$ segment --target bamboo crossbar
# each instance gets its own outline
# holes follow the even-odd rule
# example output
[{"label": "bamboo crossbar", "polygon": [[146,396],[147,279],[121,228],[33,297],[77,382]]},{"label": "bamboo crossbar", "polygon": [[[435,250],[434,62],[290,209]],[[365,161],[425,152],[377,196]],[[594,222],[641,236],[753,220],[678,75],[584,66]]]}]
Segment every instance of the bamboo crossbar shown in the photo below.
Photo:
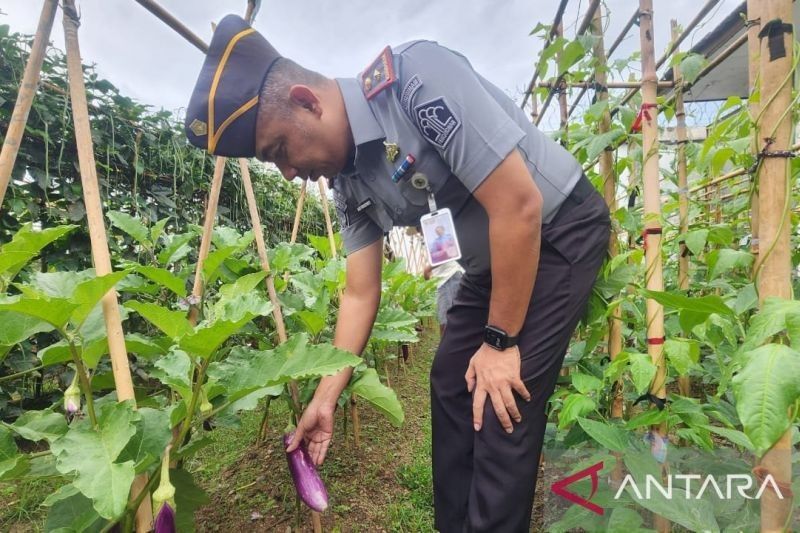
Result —
[{"label": "bamboo crossbar", "polygon": [[[559,85],[554,81],[543,81],[538,83],[537,87],[552,89],[561,87],[572,88],[579,88],[586,89],[603,87],[607,89],[628,89],[640,87],[641,83],[637,81],[631,82],[608,82],[604,84],[599,84],[593,81],[562,81]],[[674,82],[668,81],[658,81],[658,88],[671,88],[675,86]]]},{"label": "bamboo crossbar", "polygon": [[205,54],[208,52],[208,45],[199,37],[169,12],[153,0],[134,0],[138,3],[183,37],[202,52]]},{"label": "bamboo crossbar", "polygon": [[[569,0],[561,0],[556,12],[550,32],[544,46],[545,49],[550,45],[555,35],[556,29],[561,23],[563,15]],[[523,98],[520,108],[524,109],[528,99],[530,96],[534,86],[535,86],[538,75],[538,68],[536,68],[528,85]]]}]

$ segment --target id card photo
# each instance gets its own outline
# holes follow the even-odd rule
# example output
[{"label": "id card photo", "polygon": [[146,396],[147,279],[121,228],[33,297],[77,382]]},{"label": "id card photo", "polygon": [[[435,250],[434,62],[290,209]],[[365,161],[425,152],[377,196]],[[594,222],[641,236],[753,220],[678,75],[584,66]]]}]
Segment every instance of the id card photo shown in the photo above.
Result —
[{"label": "id card photo", "polygon": [[461,258],[461,252],[451,213],[448,208],[443,208],[423,216],[420,221],[429,261],[431,266],[435,266]]}]

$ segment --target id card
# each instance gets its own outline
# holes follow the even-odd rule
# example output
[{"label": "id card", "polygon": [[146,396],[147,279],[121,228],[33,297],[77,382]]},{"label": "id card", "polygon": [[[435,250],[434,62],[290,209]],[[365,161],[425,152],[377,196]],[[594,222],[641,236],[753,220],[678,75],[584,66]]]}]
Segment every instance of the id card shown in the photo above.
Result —
[{"label": "id card", "polygon": [[453,221],[451,211],[447,208],[442,208],[421,217],[420,222],[430,265],[435,266],[461,258],[461,252]]}]

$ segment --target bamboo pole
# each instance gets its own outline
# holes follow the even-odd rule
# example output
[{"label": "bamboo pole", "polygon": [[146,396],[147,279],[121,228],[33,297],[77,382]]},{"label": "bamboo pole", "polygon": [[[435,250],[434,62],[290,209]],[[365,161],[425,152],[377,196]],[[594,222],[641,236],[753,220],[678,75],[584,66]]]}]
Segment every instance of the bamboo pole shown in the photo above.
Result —
[{"label": "bamboo pole", "polygon": [[23,136],[32,104],[38,85],[42,66],[54,20],[57,6],[57,0],[44,0],[43,5],[31,51],[24,72],[17,97],[0,153],[0,208],[3,202]]},{"label": "bamboo pole", "polygon": [[[622,89],[637,88],[641,86],[641,82],[637,81],[633,81],[607,82],[602,88],[594,76],[590,81],[563,81],[557,86],[554,81],[543,81],[538,83],[537,87],[542,88],[553,88],[562,87],[587,89],[596,87],[598,91],[604,89]],[[658,81],[656,85],[660,88],[671,88],[675,86],[675,83],[671,81]]]},{"label": "bamboo pole", "polygon": [[[644,215],[645,281],[647,289],[653,291],[663,291],[663,283],[661,249],[661,212],[660,199],[657,106],[657,82],[653,28],[653,0],[640,0],[640,37],[642,56],[642,128],[644,187]],[[663,306],[649,297],[646,301],[647,333],[648,352],[657,370],[650,388],[650,394],[661,399],[666,399],[665,379],[666,373],[664,354],[664,327]],[[654,526],[660,532],[668,532],[670,528],[669,521],[656,514]],[[654,438],[666,439],[667,426],[663,423],[650,428]]]},{"label": "bamboo pole", "polygon": [[[758,152],[758,124],[756,120],[761,109],[760,102],[756,102],[752,97],[755,91],[759,76],[760,41],[758,36],[761,26],[761,20],[759,15],[760,3],[754,0],[747,0],[747,9],[748,29],[747,33],[748,53],[748,92],[751,97],[748,101],[748,107],[753,126],[751,149],[754,154]],[[751,198],[751,239],[750,248],[754,258],[754,264],[758,263],[759,241],[758,237],[759,231],[759,211],[758,188],[754,186]],[[751,177],[755,182],[755,177]]]},{"label": "bamboo pole", "polygon": [[[600,87],[597,92],[597,102],[608,101],[608,91],[602,89],[607,84],[607,60],[602,31],[602,7],[598,7],[594,14],[592,31],[596,38],[593,48],[596,63],[594,77]],[[603,178],[603,188],[605,200],[611,213],[615,212],[617,208],[616,197],[617,181],[614,169],[612,151],[604,150],[600,158],[600,174]],[[608,320],[608,334],[607,349],[610,359],[614,360],[622,350],[622,342],[621,323],[622,315],[620,306],[616,306]],[[619,379],[613,386],[611,413],[611,417],[621,419],[623,415],[623,404],[622,383]],[[619,249],[617,232],[613,229],[609,238],[609,256],[612,258],[618,255]],[[602,114],[599,125],[599,131],[601,135],[609,131],[611,122],[610,114],[607,108]]]},{"label": "bamboo pole", "polygon": [[[567,147],[568,145],[568,122],[566,86],[563,79],[561,82],[562,83],[553,88],[559,90],[558,98],[560,117],[560,131],[562,132],[560,142],[562,146]],[[558,37],[563,37],[563,22],[558,25],[557,31]],[[557,57],[559,63],[563,54],[559,53]],[[568,370],[568,366],[561,370]]]},{"label": "bamboo pole", "polygon": [[[684,102],[682,93],[679,89],[676,93],[675,115],[677,123],[676,129],[677,141],[677,151],[676,156],[678,180],[679,208],[679,228],[681,235],[686,235],[688,231],[688,180],[685,148],[688,141],[686,128]],[[683,240],[680,244],[680,251],[678,261],[678,288],[683,291],[689,291],[689,264],[688,249],[686,244]],[[678,379],[679,393],[683,396],[691,396],[691,381],[688,375],[680,375]],[[673,68],[673,77],[678,88],[682,82],[682,76],[680,65],[676,64]],[[673,42],[677,40],[679,33],[677,20],[671,19],[671,27]],[[680,48],[676,45],[673,50],[678,53]]]},{"label": "bamboo pole", "polygon": [[[609,48],[606,53],[606,62],[613,54],[616,49],[621,43],[630,30],[638,21],[638,7],[632,14],[628,21]],[[583,87],[577,96],[573,101],[568,112],[568,118],[574,112],[583,96],[584,96],[589,88],[589,84],[588,86]],[[601,21],[600,32],[602,34],[602,23]],[[594,81],[594,77],[588,82],[590,83]]]},{"label": "bamboo pole", "polygon": [[[105,228],[92,139],[78,37],[78,17],[73,0],[63,0],[63,19],[69,87],[82,186],[89,230],[93,263],[98,277],[110,274],[112,269]],[[105,294],[101,302],[108,339],[109,353],[118,401],[130,401],[136,404],[116,291],[112,289]],[[152,511],[149,497],[143,499],[136,512],[136,531],[148,531],[152,523]],[[130,499],[135,499],[147,485],[147,476],[143,474],[135,478],[131,488]]]},{"label": "bamboo pole", "polygon": [[[759,257],[753,268],[761,305],[769,297],[792,299],[791,273],[790,216],[791,197],[789,183],[790,160],[783,157],[764,157],[756,177],[759,193]],[[792,31],[783,34],[784,54],[769,49],[771,38],[760,38],[760,58],[761,114],[758,122],[759,142],[763,151],[774,152],[788,149],[793,129],[792,112],[786,113],[792,103],[794,41]],[[761,459],[758,465],[769,472],[779,484],[790,485],[792,474],[791,451],[791,426]],[[761,499],[761,532],[784,532],[791,517],[792,498],[779,499],[774,491],[765,491]],[[763,30],[766,21],[792,24],[792,0],[761,0],[759,4]]]},{"label": "bamboo pole", "polygon": [[[569,0],[561,0],[557,9],[550,31],[543,47],[544,50],[550,45],[555,35],[555,29],[562,22],[563,15]],[[537,66],[528,85],[520,107],[522,109],[524,109],[528,99],[531,95],[539,74],[538,63]]]},{"label": "bamboo pole", "polygon": [[292,230],[290,243],[295,243],[298,235],[299,228],[301,217],[306,195],[307,189],[307,181],[303,180],[301,187],[300,194],[298,198],[293,226]]},{"label": "bamboo pole", "polygon": [[183,37],[202,52],[205,54],[209,51],[206,43],[189,29],[175,17],[172,15],[156,2],[152,0],[134,0]]}]

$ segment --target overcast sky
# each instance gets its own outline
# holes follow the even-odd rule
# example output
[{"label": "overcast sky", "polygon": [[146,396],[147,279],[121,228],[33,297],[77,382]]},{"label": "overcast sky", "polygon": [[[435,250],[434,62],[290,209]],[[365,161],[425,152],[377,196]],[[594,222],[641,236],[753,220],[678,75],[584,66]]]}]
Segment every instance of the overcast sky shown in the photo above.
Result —
[{"label": "overcast sky", "polygon": [[[528,34],[537,23],[551,24],[559,0],[400,0],[385,2],[370,0],[264,0],[254,25],[282,54],[331,77],[353,76],[370,63],[387,44],[396,45],[412,39],[425,38],[435,40],[466,55],[478,71],[519,102],[530,78],[542,41]],[[202,54],[133,0],[76,0],[81,13],[80,35],[82,56],[85,62],[96,63],[98,72],[120,88],[122,92],[156,108],[177,110],[185,106],[202,62]],[[161,4],[206,41],[210,40],[212,23],[230,12],[243,14],[247,0],[161,0]],[[657,56],[661,55],[669,40],[669,21],[673,17],[686,26],[706,0],[654,0]],[[12,31],[34,34],[42,0],[0,0],[0,24],[10,24]],[[638,4],[636,0],[605,0],[610,16],[606,34],[607,46],[618,33]],[[687,43],[696,42],[737,6],[742,0],[722,0]],[[564,17],[566,36],[572,36],[589,0],[571,0]],[[624,57],[639,47],[638,27],[634,27],[615,57]],[[64,49],[60,11],[51,38],[54,46]]]}]

